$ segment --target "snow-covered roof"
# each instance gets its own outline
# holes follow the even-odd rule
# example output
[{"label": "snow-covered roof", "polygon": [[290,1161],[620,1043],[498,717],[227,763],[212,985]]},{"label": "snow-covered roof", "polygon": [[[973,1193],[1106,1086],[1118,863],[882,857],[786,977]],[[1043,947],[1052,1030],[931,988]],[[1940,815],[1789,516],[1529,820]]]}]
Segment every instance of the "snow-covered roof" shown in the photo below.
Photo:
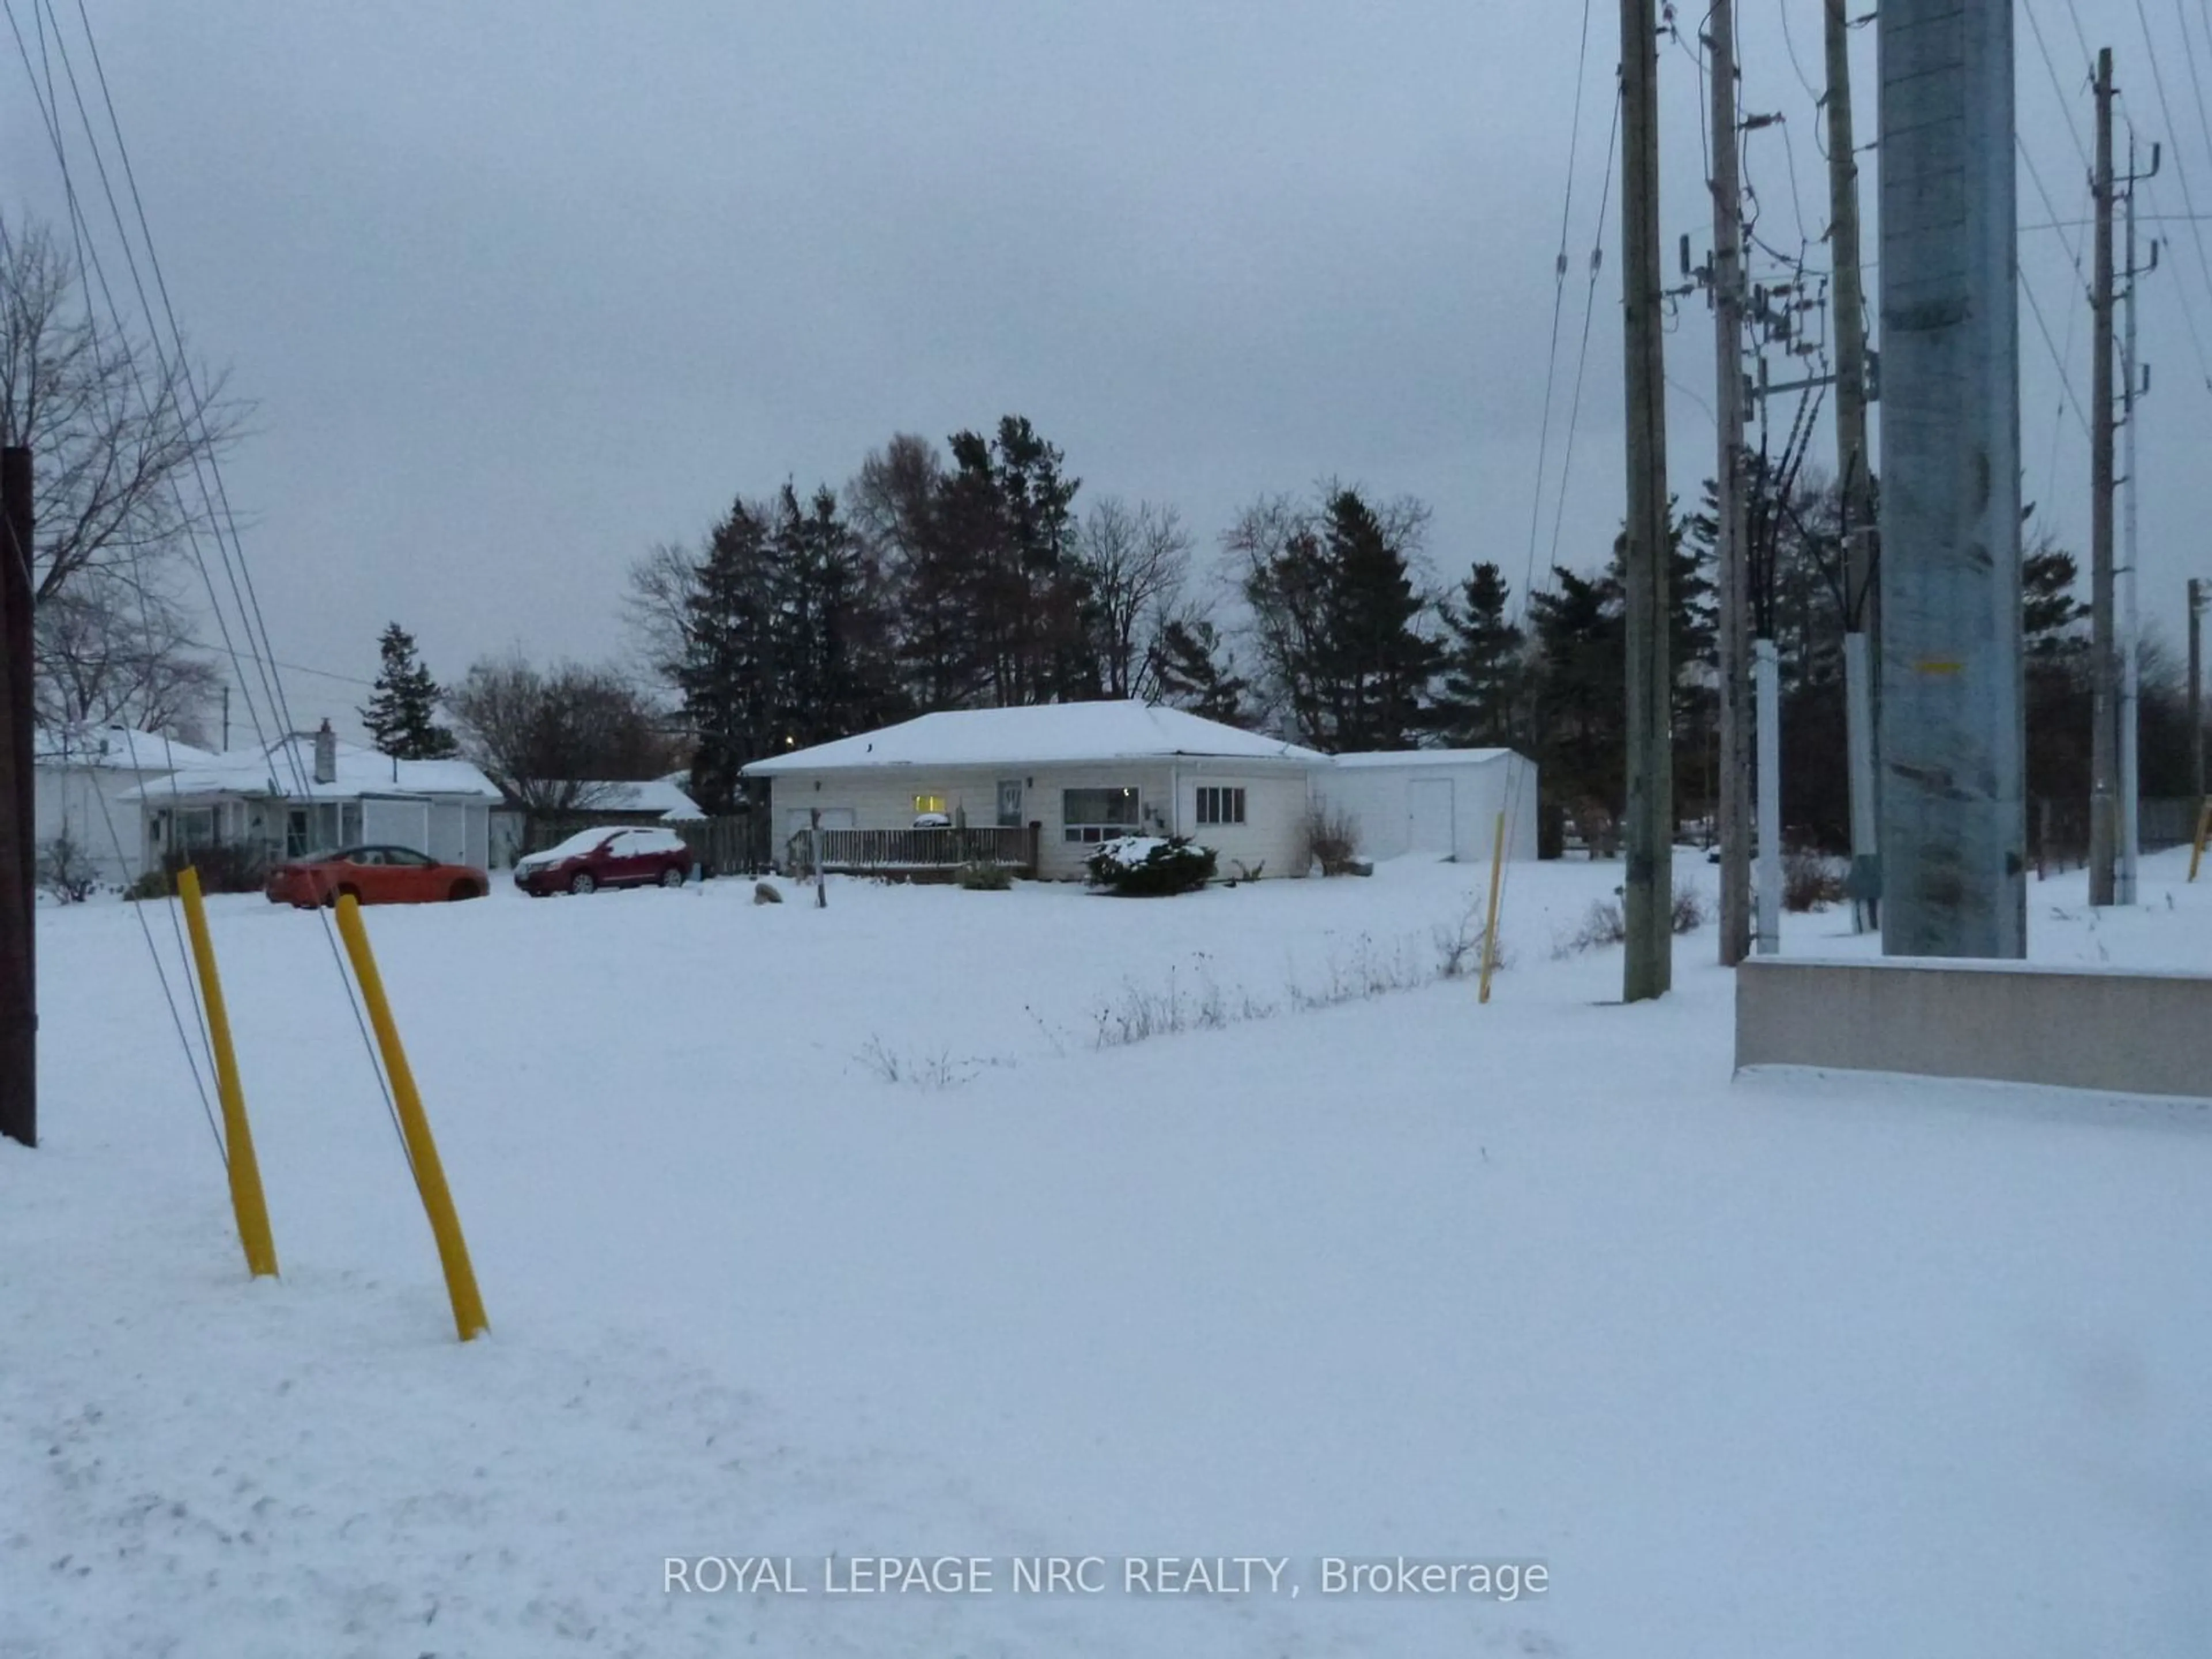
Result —
[{"label": "snow-covered roof", "polygon": [[742,769],[750,776],[873,767],[993,765],[1194,757],[1325,762],[1318,752],[1168,708],[1133,700],[1106,701],[932,713],[901,724],[753,763]]},{"label": "snow-covered roof", "polygon": [[474,764],[463,760],[397,760],[370,749],[342,741],[336,744],[335,781],[327,784],[314,782],[315,734],[301,732],[276,741],[264,750],[252,750],[207,757],[206,763],[183,766],[171,775],[142,786],[123,798],[149,801],[176,796],[265,796],[272,793],[293,799],[343,799],[370,797],[433,796],[500,800],[501,793]]},{"label": "snow-covered roof", "polygon": [[166,737],[118,725],[65,728],[40,727],[34,733],[34,763],[143,772],[166,772],[215,763],[219,757],[210,752]]},{"label": "snow-covered roof", "polygon": [[587,781],[579,785],[580,811],[635,814],[653,813],[664,821],[681,821],[703,818],[705,815],[676,780],[664,778],[641,781]]},{"label": "snow-covered roof", "polygon": [[1480,748],[1476,749],[1420,749],[1400,750],[1347,752],[1334,757],[1335,765],[1345,768],[1393,767],[1442,764],[1476,764],[1496,761],[1515,752],[1506,748]]}]

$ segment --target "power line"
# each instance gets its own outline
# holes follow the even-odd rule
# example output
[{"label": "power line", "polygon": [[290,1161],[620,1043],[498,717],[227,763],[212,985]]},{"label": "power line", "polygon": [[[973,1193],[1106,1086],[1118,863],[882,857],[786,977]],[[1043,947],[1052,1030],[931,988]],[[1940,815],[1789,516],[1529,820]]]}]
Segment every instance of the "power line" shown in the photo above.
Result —
[{"label": "power line", "polygon": [[2024,269],[2018,270],[2020,288],[2028,304],[2037,326],[2059,373],[2061,387],[2067,403],[2073,408],[2085,435],[2090,433],[2089,421],[2072,386],[2067,366],[2052,335],[2042,308]]},{"label": "power line", "polygon": [[1564,191],[1559,250],[1555,260],[1555,284],[1547,350],[1546,382],[1540,427],[1540,440],[1528,534],[1528,564],[1532,571],[1539,533],[1551,427],[1551,414],[1557,375],[1559,328],[1564,307],[1565,282],[1568,266],[1568,247],[1583,94],[1586,81],[1590,0],[1583,0],[1569,149],[1569,158]]},{"label": "power line", "polygon": [[[1571,470],[1595,306],[1595,293],[1601,268],[1604,226],[1619,149],[1621,100],[1617,91],[1607,154],[1607,164],[1590,260],[1575,379],[1547,562],[1551,568],[1557,565]],[[1531,595],[1528,586],[1523,586],[1523,611]]]},{"label": "power line", "polygon": [[[2212,254],[2208,254],[2202,222],[2194,217],[2197,211],[2188,173],[2178,145],[2172,145],[2174,172],[2185,208],[2191,217],[2190,228],[2200,276],[2212,293]],[[2169,135],[2176,129],[2155,40],[2152,37],[2143,0],[2136,0],[2135,9],[2143,34],[2156,97]],[[2201,370],[2206,360],[2201,341],[2197,342]],[[2212,386],[2212,372],[2206,372],[2207,386]],[[2197,340],[2193,320],[2191,325],[2192,340]],[[2202,113],[2202,86],[2197,87]]]},{"label": "power line", "polygon": [[[205,403],[195,384],[137,185],[88,17],[80,0],[78,14],[98,76],[102,100],[126,179],[176,355],[173,364],[161,342],[161,332],[100,143],[51,0],[33,0],[44,61],[47,22],[53,23],[53,50],[59,55],[136,292],[151,334],[165,403],[172,403],[189,441],[197,422],[198,443],[188,444],[190,465],[225,574],[270,710],[289,732],[293,725],[281,683],[270,670],[274,656],[222,480]],[[49,127],[83,263],[88,258],[119,338],[128,338],[96,245],[88,245],[66,147],[60,131],[58,101],[41,93],[11,0],[0,0]],[[178,507],[184,542],[209,593],[212,613],[238,678],[248,716],[265,749],[268,745],[251,686],[240,671],[240,658],[198,538],[199,522],[183,500],[181,485],[173,474],[168,482]],[[404,1156],[411,1163],[390,1089],[327,915],[318,913],[323,932]],[[313,794],[295,744],[283,744],[302,799]],[[153,419],[161,406],[146,394],[143,382],[133,373],[133,383]],[[52,89],[52,66],[48,61],[49,93]]]},{"label": "power line", "polygon": [[[2029,21],[2032,33],[2051,84],[2059,106],[2065,113],[2065,126],[2086,173],[2094,169],[2087,148],[2075,121],[2072,102],[2063,84],[2046,41],[2033,0],[2021,0],[2021,4]],[[2080,32],[2077,18],[2076,33]]]}]

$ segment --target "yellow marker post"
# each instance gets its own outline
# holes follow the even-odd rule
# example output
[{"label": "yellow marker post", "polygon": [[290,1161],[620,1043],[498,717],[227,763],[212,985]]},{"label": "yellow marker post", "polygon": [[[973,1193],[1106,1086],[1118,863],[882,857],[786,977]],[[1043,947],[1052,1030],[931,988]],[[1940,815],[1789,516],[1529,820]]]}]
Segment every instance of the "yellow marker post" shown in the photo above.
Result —
[{"label": "yellow marker post", "polygon": [[337,922],[381,1051],[406,1146],[441,1257],[460,1340],[466,1342],[489,1328],[432,1133],[393,1019],[356,899],[348,893],[338,897]]},{"label": "yellow marker post", "polygon": [[2187,880],[2192,883],[2197,879],[2203,856],[2209,841],[2212,841],[2212,802],[2207,802],[2202,806],[2199,821],[2192,848],[2192,854]]},{"label": "yellow marker post", "polygon": [[188,866],[179,872],[176,888],[184,905],[213,1053],[226,1147],[228,1182],[240,1238],[252,1276],[278,1276],[278,1266],[219,977],[197,872]]},{"label": "yellow marker post", "polygon": [[1504,851],[1506,814],[1502,811],[1497,815],[1493,836],[1493,856],[1489,893],[1488,917],[1486,927],[1479,992],[1479,1003],[1486,1004],[1489,1000],[1492,975],[1495,965],[1503,860]]}]

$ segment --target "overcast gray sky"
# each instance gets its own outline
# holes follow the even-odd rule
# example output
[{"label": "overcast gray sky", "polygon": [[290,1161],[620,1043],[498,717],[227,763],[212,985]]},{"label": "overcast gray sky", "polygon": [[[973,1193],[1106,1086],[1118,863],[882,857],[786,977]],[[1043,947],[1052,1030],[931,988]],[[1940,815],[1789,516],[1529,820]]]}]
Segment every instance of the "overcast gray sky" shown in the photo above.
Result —
[{"label": "overcast gray sky", "polygon": [[[1538,568],[1547,563],[1613,94],[1619,9],[1591,7],[1548,460],[1540,508],[1537,467],[1583,9],[1571,0],[1057,3],[943,0],[935,3],[320,5],[242,0],[188,7],[89,1],[171,292],[198,353],[225,365],[258,413],[226,473],[281,659],[367,680],[385,621],[408,625],[441,678],[509,644],[540,658],[617,654],[624,568],[654,541],[696,538],[737,493],[842,480],[894,431],[944,434],[1019,411],[1065,450],[1085,489],[1178,506],[1207,548],[1242,501],[1333,474],[1433,504],[1432,561],[1447,580],[1489,557],[1522,586],[1535,513]],[[2021,131],[2063,218],[2086,216],[2087,51],[2109,41],[2136,128],[2168,148],[2145,210],[2212,209],[2212,141],[2195,70],[2212,71],[2212,26],[2189,0],[2144,0],[2173,119],[2160,107],[2132,0],[2037,0],[2020,10]],[[2156,386],[2140,430],[2145,612],[2173,633],[2185,574],[2210,574],[2212,280],[2193,224],[2174,222],[2162,269],[2142,285],[2142,335]],[[1747,142],[1765,242],[1825,266],[1826,179],[1812,91],[1820,76],[1820,0],[1743,0],[1744,109],[1785,117]],[[1623,501],[1616,192],[1610,199],[1559,557],[1583,568],[1602,558]],[[2062,538],[2086,551],[2087,442],[2031,312],[2022,309],[2025,492]],[[1667,231],[1709,239],[1692,5],[1663,56]],[[1693,299],[1668,342],[1672,473],[1686,500],[1712,470],[1711,325]],[[2022,268],[2085,400],[2089,319],[2059,232],[2023,230]],[[59,217],[58,174],[15,67],[3,109],[15,201]],[[363,687],[288,672],[295,715],[350,726]],[[1874,29],[1856,40],[1861,141],[1875,137]],[[1876,155],[1866,155],[1867,253],[1875,258]],[[2052,217],[2023,170],[2022,224]]]}]

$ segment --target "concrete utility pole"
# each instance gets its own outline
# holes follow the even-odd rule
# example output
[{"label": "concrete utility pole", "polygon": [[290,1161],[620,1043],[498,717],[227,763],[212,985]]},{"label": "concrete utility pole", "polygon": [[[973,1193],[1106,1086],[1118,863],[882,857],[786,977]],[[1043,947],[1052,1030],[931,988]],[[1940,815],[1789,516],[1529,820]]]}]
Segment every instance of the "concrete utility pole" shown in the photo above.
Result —
[{"label": "concrete utility pole", "polygon": [[1880,592],[1882,623],[1880,826],[1884,862],[1883,947],[1886,954],[2018,958],[2025,952],[2026,846],[2021,625],[2018,341],[2012,0],[1886,0],[1879,13],[1882,389]]},{"label": "concrete utility pole", "polygon": [[33,587],[30,566],[33,541],[32,453],[27,447],[0,449],[0,1134],[31,1147],[37,1144],[37,1117],[34,806],[33,767]]},{"label": "concrete utility pole", "polygon": [[[1858,188],[1845,0],[1826,0],[1826,114],[1830,185],[1832,289],[1836,343],[1835,430],[1845,532],[1845,669],[1851,850],[1855,869],[1863,876],[1878,871],[1878,691],[1874,681],[1880,654],[1880,610],[1875,577],[1876,554],[1870,453],[1867,441],[1868,366],[1861,260]],[[1863,930],[1870,906],[1854,903],[1854,928]]]},{"label": "concrete utility pole", "polygon": [[1671,985],[1672,777],[1668,580],[1669,523],[1665,445],[1663,348],[1658,181],[1657,24],[1654,0],[1621,0],[1624,314],[1627,493],[1624,556],[1626,647],[1626,773],[1624,1001],[1632,1002],[1662,996]]},{"label": "concrete utility pole", "polygon": [[1734,967],[1749,953],[1751,939],[1751,725],[1748,703],[1749,589],[1744,475],[1743,270],[1733,0],[1714,0],[1710,18],[1711,155],[1715,246],[1711,274],[1715,307],[1718,451],[1717,470],[1718,720],[1719,764],[1717,824],[1721,860],[1718,949],[1721,965]]},{"label": "concrete utility pole", "polygon": [[2137,283],[2157,263],[2155,242],[2148,266],[2137,267],[2136,186],[2158,172],[2160,149],[2154,143],[2148,172],[2137,173],[2136,140],[2130,135],[2125,214],[2124,289],[2120,297],[2124,307],[2122,355],[2123,510],[2121,556],[2117,575],[2120,652],[2118,761],[2119,830],[2115,897],[2119,904],[2136,904],[2140,841],[2139,720],[2140,631],[2137,602],[2137,473],[2136,432],[2138,404],[2147,391],[2147,376],[2140,363],[2137,348]]},{"label": "concrete utility pole", "polygon": [[2090,417],[2092,444],[2092,787],[2088,888],[2092,906],[2111,906],[2116,900],[2118,684],[2114,620],[2113,289],[2112,54],[2108,47],[2099,53],[2095,86],[2095,171],[2092,184],[2095,215]]}]

